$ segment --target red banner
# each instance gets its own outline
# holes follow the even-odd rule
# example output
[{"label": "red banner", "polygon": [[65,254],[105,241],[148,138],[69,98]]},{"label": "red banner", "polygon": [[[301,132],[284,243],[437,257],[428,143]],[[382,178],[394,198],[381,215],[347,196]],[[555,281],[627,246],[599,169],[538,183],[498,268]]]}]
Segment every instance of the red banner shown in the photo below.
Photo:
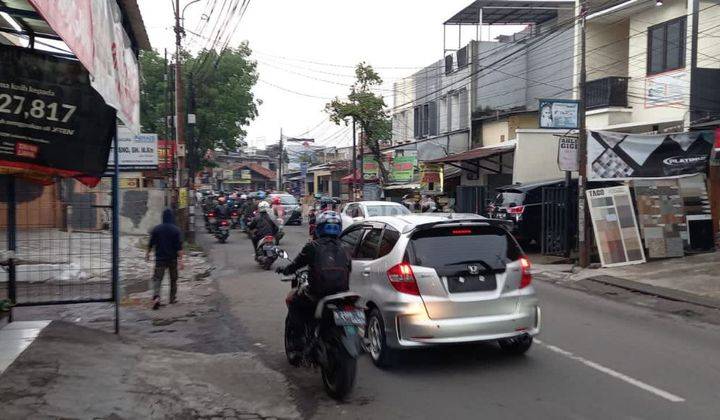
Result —
[{"label": "red banner", "polygon": [[158,144],[157,148],[158,152],[158,170],[164,170],[171,169],[173,165],[174,160],[175,142],[172,140],[158,140]]},{"label": "red banner", "polygon": [[92,7],[91,6],[92,0],[29,0],[50,26],[64,41],[88,71],[93,75],[94,69],[94,44],[88,41],[93,39]]}]

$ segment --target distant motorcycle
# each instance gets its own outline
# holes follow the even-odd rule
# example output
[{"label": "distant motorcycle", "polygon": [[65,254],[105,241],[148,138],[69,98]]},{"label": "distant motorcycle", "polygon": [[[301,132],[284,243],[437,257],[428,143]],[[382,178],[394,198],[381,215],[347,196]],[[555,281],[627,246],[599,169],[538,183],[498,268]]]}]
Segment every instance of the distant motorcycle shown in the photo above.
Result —
[{"label": "distant motorcycle", "polygon": [[216,229],[217,219],[218,221],[216,213],[211,211],[206,214],[206,229],[208,233],[213,233]]},{"label": "distant motorcycle", "polygon": [[236,210],[232,210],[230,213],[231,227],[232,229],[236,229],[239,225],[240,215],[239,217],[239,212]]},{"label": "distant motorcycle", "polygon": [[[288,360],[293,366],[320,367],[324,387],[329,396],[338,400],[344,399],[353,389],[357,370],[357,359],[362,351],[362,333],[366,322],[364,308],[356,306],[360,296],[350,291],[324,297],[317,303],[313,319],[307,321],[302,336],[302,353],[299,358],[291,357],[290,352],[292,331],[288,315],[285,322],[285,347]],[[294,278],[282,279],[290,282],[293,289],[285,300],[288,305],[297,293],[304,293],[308,286],[308,270],[297,271]],[[287,260],[288,254],[284,251],[278,250],[278,255]]]},{"label": "distant motorcycle", "polygon": [[225,243],[229,236],[230,227],[230,223],[227,219],[222,219],[218,224],[217,228],[215,229],[214,234],[220,243]]}]

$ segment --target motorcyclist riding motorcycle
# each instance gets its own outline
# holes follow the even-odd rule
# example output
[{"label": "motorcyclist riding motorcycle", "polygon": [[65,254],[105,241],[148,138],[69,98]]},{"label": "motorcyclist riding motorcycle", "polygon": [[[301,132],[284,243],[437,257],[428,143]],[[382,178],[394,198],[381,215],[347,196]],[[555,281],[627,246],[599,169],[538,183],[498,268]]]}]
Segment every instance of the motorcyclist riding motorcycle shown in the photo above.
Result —
[{"label": "motorcyclist riding motorcycle", "polygon": [[340,217],[335,211],[326,211],[317,217],[316,232],[318,239],[307,243],[292,263],[284,268],[278,268],[276,272],[289,275],[306,266],[309,266],[308,281],[308,289],[297,289],[290,299],[288,307],[292,333],[291,354],[298,358],[298,353],[302,348],[302,333],[306,320],[311,317],[318,301],[324,297],[349,290],[349,276],[351,269],[351,258],[343,247],[339,238],[342,231],[342,222]]},{"label": "motorcyclist riding motorcycle", "polygon": [[258,215],[248,224],[248,228],[255,231],[252,238],[253,245],[253,249],[257,250],[258,242],[264,237],[269,235],[276,236],[279,230],[277,225],[269,214],[270,206],[268,202],[262,201],[258,204]]}]

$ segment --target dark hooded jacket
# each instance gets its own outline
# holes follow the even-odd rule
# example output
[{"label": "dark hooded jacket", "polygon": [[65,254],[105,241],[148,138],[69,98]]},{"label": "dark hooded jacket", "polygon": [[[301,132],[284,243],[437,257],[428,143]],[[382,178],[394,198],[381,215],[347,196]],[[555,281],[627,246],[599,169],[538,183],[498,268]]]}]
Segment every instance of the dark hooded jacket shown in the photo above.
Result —
[{"label": "dark hooded jacket", "polygon": [[178,254],[182,249],[182,237],[180,229],[175,225],[172,210],[166,208],[162,215],[162,224],[158,225],[151,231],[149,247],[155,249],[155,253],[156,261],[170,261],[178,258]]}]

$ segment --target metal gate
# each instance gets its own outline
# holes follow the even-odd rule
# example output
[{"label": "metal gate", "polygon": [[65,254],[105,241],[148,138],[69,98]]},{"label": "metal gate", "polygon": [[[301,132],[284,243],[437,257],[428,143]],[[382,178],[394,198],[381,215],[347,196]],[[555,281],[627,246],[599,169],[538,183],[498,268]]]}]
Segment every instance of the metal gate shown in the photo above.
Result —
[{"label": "metal gate", "polygon": [[481,186],[458,186],[456,189],[456,211],[460,213],[472,213],[485,215],[488,203],[487,200],[487,191],[485,187]]},{"label": "metal gate", "polygon": [[573,247],[574,230],[576,215],[576,212],[572,210],[577,208],[577,197],[569,196],[569,189],[562,187],[543,187],[542,192],[541,235],[540,241],[542,254],[549,255],[568,256]]},{"label": "metal gate", "polygon": [[112,224],[118,220],[113,215],[113,187],[118,188],[112,177],[102,178],[97,187],[91,188],[73,179],[60,180],[50,185],[40,185],[5,175],[0,181],[0,229],[7,240],[0,243],[0,299],[7,299],[15,307],[94,302],[116,302],[118,273],[117,268],[117,249],[119,238],[117,227]]}]

